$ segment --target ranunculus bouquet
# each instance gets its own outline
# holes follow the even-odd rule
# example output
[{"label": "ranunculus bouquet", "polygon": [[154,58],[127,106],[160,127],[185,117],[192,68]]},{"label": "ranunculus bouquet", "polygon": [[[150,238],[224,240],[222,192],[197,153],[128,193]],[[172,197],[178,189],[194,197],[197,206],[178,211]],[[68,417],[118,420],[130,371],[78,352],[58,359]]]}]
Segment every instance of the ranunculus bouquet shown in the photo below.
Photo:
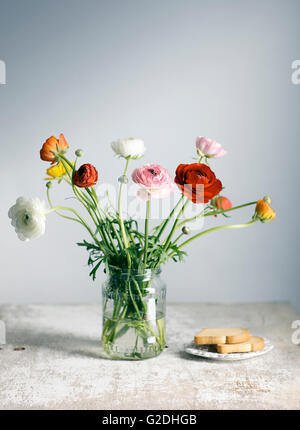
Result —
[{"label": "ranunculus bouquet", "polygon": [[[100,200],[95,188],[98,181],[98,170],[91,164],[83,164],[78,167],[78,159],[84,155],[81,149],[75,150],[75,159],[71,160],[67,155],[69,146],[62,133],[58,139],[52,136],[42,146],[40,153],[41,159],[52,164],[47,170],[47,203],[37,198],[20,197],[10,209],[8,214],[19,238],[24,241],[40,236],[44,233],[46,216],[53,212],[64,218],[81,224],[87,232],[87,239],[77,245],[87,248],[89,255],[88,263],[91,267],[90,275],[95,279],[97,270],[102,266],[107,275],[107,280],[103,287],[103,320],[102,345],[106,355],[112,358],[139,359],[157,356],[165,347],[165,287],[159,279],[160,267],[169,260],[181,261],[186,253],[184,249],[190,242],[206,234],[217,230],[242,228],[250,226],[259,220],[265,222],[273,220],[276,216],[269,197],[232,207],[231,201],[221,194],[223,189],[222,183],[208,165],[208,160],[224,156],[227,152],[215,141],[202,137],[196,139],[197,162],[190,164],[181,164],[177,167],[174,180],[165,168],[157,164],[146,164],[133,170],[131,174],[132,181],[137,185],[136,197],[142,201],[145,206],[145,215],[142,227],[133,216],[125,216],[122,207],[124,188],[129,181],[128,172],[130,161],[139,159],[145,154],[145,146],[143,141],[133,138],[116,140],[111,146],[114,152],[125,160],[124,172],[119,179],[118,201],[115,205],[107,195],[106,205]],[[226,224],[202,230],[192,234],[191,223],[209,216],[225,215],[229,212],[249,205],[256,205],[254,213],[248,222],[241,224]],[[149,222],[151,211],[151,200],[156,199],[164,199],[170,196],[174,189],[174,182],[177,186],[181,195],[169,214],[161,220],[158,225],[150,229]],[[64,182],[69,186],[72,193],[81,204],[83,213],[70,206],[54,206],[50,194],[55,179],[59,183]],[[192,216],[186,218],[185,213],[190,203],[200,209]]]}]

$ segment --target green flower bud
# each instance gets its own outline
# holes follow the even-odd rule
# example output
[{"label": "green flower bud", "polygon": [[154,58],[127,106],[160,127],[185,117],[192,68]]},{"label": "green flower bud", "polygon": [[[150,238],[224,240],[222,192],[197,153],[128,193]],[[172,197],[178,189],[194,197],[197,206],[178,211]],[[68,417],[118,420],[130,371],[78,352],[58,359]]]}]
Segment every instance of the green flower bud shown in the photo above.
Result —
[{"label": "green flower bud", "polygon": [[75,151],[75,155],[78,157],[83,157],[84,155],[84,153],[82,149],[78,149]]},{"label": "green flower bud", "polygon": [[264,196],[263,199],[265,201],[270,205],[272,202],[272,201],[271,197],[267,195],[268,196]]},{"label": "green flower bud", "polygon": [[53,185],[51,181],[50,181],[49,180],[46,184],[46,186],[49,190]]},{"label": "green flower bud", "polygon": [[128,179],[126,175],[123,175],[119,177],[118,180],[121,184],[126,184],[128,183]]},{"label": "green flower bud", "polygon": [[182,233],[187,235],[190,234],[190,228],[186,226],[185,225],[182,229]]}]

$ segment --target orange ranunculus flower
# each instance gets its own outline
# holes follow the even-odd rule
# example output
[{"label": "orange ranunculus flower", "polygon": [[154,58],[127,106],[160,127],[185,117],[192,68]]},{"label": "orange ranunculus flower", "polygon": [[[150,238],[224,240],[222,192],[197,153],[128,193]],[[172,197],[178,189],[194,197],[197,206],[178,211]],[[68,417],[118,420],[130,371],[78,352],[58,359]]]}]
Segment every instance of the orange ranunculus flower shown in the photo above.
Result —
[{"label": "orange ranunculus flower", "polygon": [[73,175],[73,184],[77,186],[77,187],[86,188],[90,187],[96,184],[96,183],[98,179],[98,173],[96,169],[93,165],[89,164],[83,164]]},{"label": "orange ranunculus flower", "polygon": [[256,209],[255,214],[262,222],[266,222],[274,220],[276,216],[276,212],[274,210],[269,204],[266,200],[258,200],[256,205]]},{"label": "orange ranunculus flower", "polygon": [[46,140],[46,141],[43,145],[40,151],[40,157],[42,160],[51,162],[53,164],[56,160],[53,151],[57,151],[57,147],[58,145],[61,150],[67,150],[69,146],[63,134],[60,134],[59,139],[58,139],[53,136],[52,136]]}]

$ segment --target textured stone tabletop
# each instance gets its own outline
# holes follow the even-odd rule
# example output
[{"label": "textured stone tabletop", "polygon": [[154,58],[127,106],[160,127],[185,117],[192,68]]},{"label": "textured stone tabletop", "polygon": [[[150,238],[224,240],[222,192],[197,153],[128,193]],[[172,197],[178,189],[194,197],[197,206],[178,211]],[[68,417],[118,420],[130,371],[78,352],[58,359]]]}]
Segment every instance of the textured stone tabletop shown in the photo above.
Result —
[{"label": "textured stone tabletop", "polygon": [[[159,357],[139,362],[113,361],[100,358],[101,305],[30,305],[22,306],[0,305],[0,319],[5,322],[7,330],[7,345],[0,345],[0,409],[213,409],[300,409],[300,345],[293,344],[291,338],[294,331],[291,327],[293,321],[300,320],[300,315],[288,304],[266,304],[259,303],[236,305],[200,304],[169,304],[167,308],[167,349]],[[220,362],[189,356],[183,352],[183,344],[191,340],[195,332],[206,326],[218,326],[249,327],[253,333],[267,337],[276,347],[268,354],[248,360],[233,362]],[[14,350],[22,346],[25,350]]]}]

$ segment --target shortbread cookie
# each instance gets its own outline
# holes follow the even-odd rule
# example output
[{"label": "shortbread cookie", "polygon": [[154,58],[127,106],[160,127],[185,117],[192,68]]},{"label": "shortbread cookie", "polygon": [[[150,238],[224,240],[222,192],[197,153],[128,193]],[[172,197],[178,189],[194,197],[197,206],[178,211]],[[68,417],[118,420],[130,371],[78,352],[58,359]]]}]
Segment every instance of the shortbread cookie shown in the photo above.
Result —
[{"label": "shortbread cookie", "polygon": [[252,352],[262,350],[264,347],[264,340],[262,337],[254,336],[250,336],[250,338],[246,342],[235,344],[218,344],[217,347],[217,352],[220,353],[224,354],[229,353]]},{"label": "shortbread cookie", "polygon": [[235,344],[245,342],[249,339],[250,335],[250,330],[243,328],[204,328],[199,333],[194,336],[194,340],[195,344],[202,344],[200,345],[209,344]]}]

